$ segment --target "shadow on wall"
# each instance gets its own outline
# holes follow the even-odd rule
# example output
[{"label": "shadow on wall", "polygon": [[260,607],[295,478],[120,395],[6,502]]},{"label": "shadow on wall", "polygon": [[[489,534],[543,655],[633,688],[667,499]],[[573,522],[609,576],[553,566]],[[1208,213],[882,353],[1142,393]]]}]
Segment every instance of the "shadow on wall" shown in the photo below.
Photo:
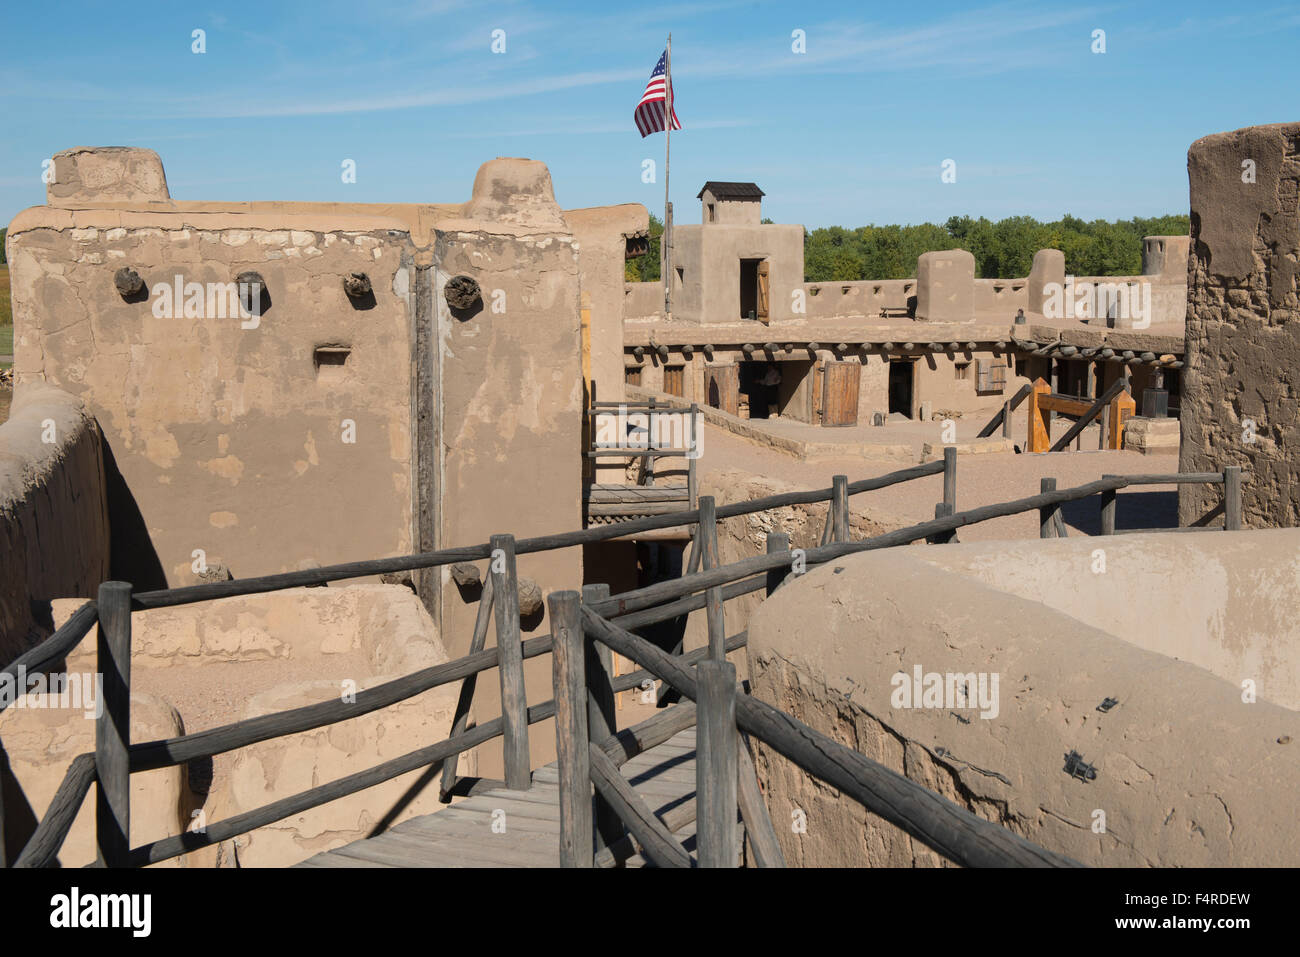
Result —
[{"label": "shadow on wall", "polygon": [[110,534],[110,566],[112,579],[132,583],[134,591],[167,588],[166,577],[139,506],[118,467],[109,442],[101,436]]}]

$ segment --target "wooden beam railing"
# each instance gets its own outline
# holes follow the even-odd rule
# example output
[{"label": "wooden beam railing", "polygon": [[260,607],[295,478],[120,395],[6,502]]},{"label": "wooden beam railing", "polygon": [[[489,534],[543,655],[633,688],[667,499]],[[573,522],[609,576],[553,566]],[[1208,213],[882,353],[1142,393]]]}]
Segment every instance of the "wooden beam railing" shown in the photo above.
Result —
[{"label": "wooden beam railing", "polygon": [[[44,668],[57,661],[99,620],[99,667],[105,672],[104,715],[97,729],[96,753],[76,760],[20,859],[25,867],[51,864],[91,783],[98,783],[96,830],[100,862],[109,866],[148,864],[196,850],[415,770],[443,762],[443,796],[459,783],[445,768],[461,753],[500,736],[507,739],[507,784],[527,788],[532,775],[527,760],[527,727],[556,715],[557,700],[527,707],[523,693],[522,661],[555,651],[554,633],[521,642],[518,627],[517,595],[514,555],[537,541],[495,535],[482,557],[492,559],[468,655],[358,692],[353,701],[330,700],[169,739],[133,744],[129,740],[131,608],[140,604],[156,607],[181,603],[173,593],[153,592],[157,605],[139,602],[127,583],[104,583],[97,602],[84,606],[48,640],[16,661],[6,673],[27,662]],[[369,713],[454,681],[464,682],[448,739],[363,771],[208,826],[205,834],[187,833],[132,849],[129,845],[129,774],[185,763],[278,737],[311,730]],[[942,471],[943,463],[932,463],[857,484],[837,480],[831,490],[775,496],[718,508],[709,500],[681,517],[700,523],[697,540],[704,567],[681,578],[610,596],[605,588],[592,589],[580,609],[585,633],[592,618],[626,636],[635,628],[676,618],[762,589],[771,595],[795,566],[787,535],[770,535],[767,553],[724,566],[717,564],[716,518],[794,503],[831,499],[831,527],[845,534],[848,494]],[[1061,503],[1134,485],[1205,481],[1226,484],[1230,523],[1240,527],[1240,468],[1230,467],[1222,473],[1111,476],[1092,483],[956,513],[860,541],[840,540],[802,551],[800,556],[809,566],[858,552],[947,536],[961,526],[1026,511],[1058,508]],[[674,672],[666,675],[658,648],[650,661],[609,639],[604,644],[642,666],[634,673],[613,678],[599,651],[585,648],[581,660],[588,745],[612,727],[608,698],[656,677],[684,694],[680,669],[716,661],[745,644],[745,633],[723,639],[719,613],[708,647],[669,659]],[[770,841],[759,841],[765,829],[744,776],[753,765],[739,743],[734,754],[739,786],[713,805],[738,803],[760,863],[780,861]],[[493,667],[514,677],[502,677],[503,716],[468,729],[468,710],[477,674]],[[602,826],[605,847],[592,845],[600,860],[610,862],[627,847],[620,827]],[[736,710],[741,729],[773,746],[757,728],[771,728],[755,719],[743,697]],[[631,812],[624,795],[607,781],[603,794],[606,810]],[[488,617],[497,620],[498,645],[484,648]],[[435,554],[459,556],[478,549],[453,549]],[[264,580],[248,593],[268,590]]]},{"label": "wooden beam railing", "polygon": [[[1102,493],[1100,535],[1131,534],[1166,532],[1194,532],[1228,530],[1240,530],[1242,526],[1242,470],[1240,466],[1228,466],[1221,472],[1153,474],[1128,475],[1128,486],[1175,484],[1222,484],[1226,490],[1221,508],[1224,518],[1223,525],[1197,524],[1173,528],[1154,528],[1120,529],[1116,527],[1118,506],[1116,489]],[[1203,521],[1216,513],[1212,511]],[[1108,475],[1102,478],[1114,478]]]},{"label": "wooden beam railing", "polygon": [[[489,558],[490,544],[485,543],[396,557],[345,563],[305,570],[176,588],[133,593],[132,599],[135,610],[169,607],[217,599],[325,584],[330,582],[481,560]],[[580,546],[662,529],[697,525],[700,516],[698,508],[573,531],[516,540],[515,553],[520,555]],[[833,487],[815,490],[783,493],[717,507],[716,514],[718,520],[785,507],[829,501],[834,493]],[[944,464],[936,461],[849,483],[846,492],[851,496],[888,487],[943,472]]]}]

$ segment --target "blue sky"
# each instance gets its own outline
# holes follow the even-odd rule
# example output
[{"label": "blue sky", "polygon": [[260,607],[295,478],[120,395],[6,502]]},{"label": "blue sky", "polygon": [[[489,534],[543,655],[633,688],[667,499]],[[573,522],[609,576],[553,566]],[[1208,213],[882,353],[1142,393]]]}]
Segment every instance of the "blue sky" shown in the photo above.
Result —
[{"label": "blue sky", "polygon": [[[671,28],[677,109],[685,129],[673,137],[672,196],[679,219],[698,222],[696,194],[705,179],[754,180],[766,190],[765,213],[778,221],[816,225],[943,221],[950,215],[1113,218],[1187,211],[1186,149],[1198,136],[1248,125],[1298,120],[1295,76],[1300,7],[1151,1],[1133,5],[758,2],[550,3],[468,0],[325,1],[309,3],[6,3],[0,47],[0,225],[43,198],[41,159],[73,145],[144,145],[161,153],[174,198],[463,202],[480,162],[495,156],[527,156],[547,162],[563,207],[640,202],[661,214],[664,183],[642,183],[642,160],[663,161],[663,136],[639,137],[631,114]],[[344,159],[357,161],[357,183],[340,181]],[[206,54],[191,53],[194,29],[206,30]],[[956,161],[957,182],[940,182],[943,160]],[[1090,52],[1096,29],[1105,30],[1106,53]],[[495,29],[505,30],[505,53],[490,51]],[[794,30],[806,35],[806,54],[792,52]]]}]

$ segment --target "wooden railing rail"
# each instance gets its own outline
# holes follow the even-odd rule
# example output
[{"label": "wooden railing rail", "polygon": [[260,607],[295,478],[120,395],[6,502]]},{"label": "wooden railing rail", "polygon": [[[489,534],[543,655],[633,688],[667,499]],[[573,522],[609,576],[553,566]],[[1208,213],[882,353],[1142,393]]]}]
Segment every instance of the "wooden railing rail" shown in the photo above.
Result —
[{"label": "wooden railing rail", "polygon": [[[0,671],[0,686],[18,689],[20,675],[32,676],[46,674],[52,666],[62,664],[67,655],[81,642],[98,620],[98,610],[95,601],[89,601],[76,610],[66,623],[39,644],[30,649]],[[0,696],[0,712],[13,703],[7,696]]]},{"label": "wooden railing rail", "polygon": [[[388,558],[344,563],[312,569],[169,589],[133,593],[133,608],[137,610],[174,606],[230,597],[324,584],[334,581],[488,559],[491,549],[488,543]],[[698,524],[699,508],[563,533],[515,540],[515,555],[522,555],[584,545],[645,532]],[[717,507],[717,519],[724,519],[784,507],[830,501],[834,493],[833,487],[816,490],[789,492]],[[936,461],[847,484],[847,494],[852,496],[943,472],[944,463]]]}]

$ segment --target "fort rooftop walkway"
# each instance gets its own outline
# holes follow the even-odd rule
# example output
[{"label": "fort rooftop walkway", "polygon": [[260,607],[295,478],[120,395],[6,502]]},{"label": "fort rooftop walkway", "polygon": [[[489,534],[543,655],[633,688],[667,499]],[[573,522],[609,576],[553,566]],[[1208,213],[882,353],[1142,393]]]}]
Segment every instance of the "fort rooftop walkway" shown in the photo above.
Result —
[{"label": "fort rooftop walkway", "polygon": [[[405,821],[382,834],[313,856],[296,867],[560,867],[559,771],[556,761],[533,772],[531,789],[523,791],[501,788],[478,794],[442,810]],[[622,769],[629,783],[689,853],[694,851],[696,772],[695,728],[691,728],[628,761]],[[626,843],[596,856],[597,866],[645,866],[645,859]]]}]

